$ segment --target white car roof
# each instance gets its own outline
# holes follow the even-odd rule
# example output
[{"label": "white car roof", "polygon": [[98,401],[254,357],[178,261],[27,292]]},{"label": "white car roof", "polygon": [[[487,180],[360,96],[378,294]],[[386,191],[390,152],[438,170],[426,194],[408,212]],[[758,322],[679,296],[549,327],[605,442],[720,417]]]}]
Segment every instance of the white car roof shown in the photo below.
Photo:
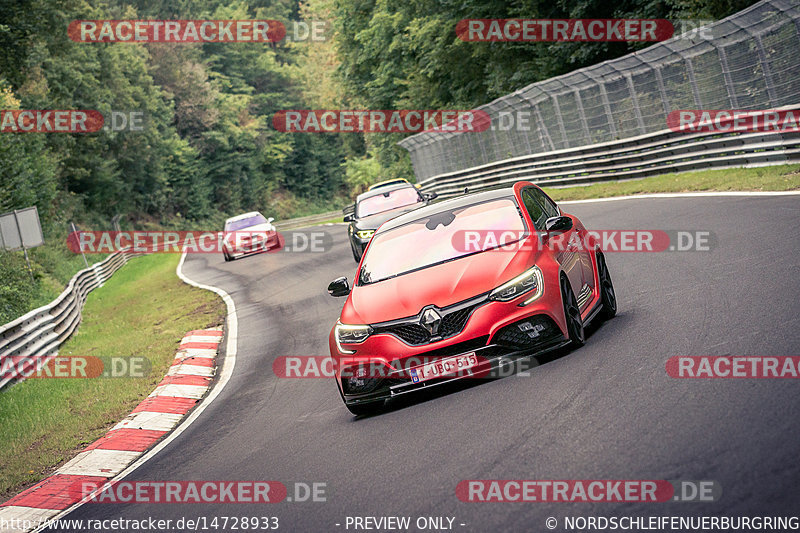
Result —
[{"label": "white car roof", "polygon": [[228,222],[232,222],[253,217],[259,215],[263,216],[260,212],[256,211],[252,211],[254,212],[251,212],[239,215],[226,219],[226,225]]}]

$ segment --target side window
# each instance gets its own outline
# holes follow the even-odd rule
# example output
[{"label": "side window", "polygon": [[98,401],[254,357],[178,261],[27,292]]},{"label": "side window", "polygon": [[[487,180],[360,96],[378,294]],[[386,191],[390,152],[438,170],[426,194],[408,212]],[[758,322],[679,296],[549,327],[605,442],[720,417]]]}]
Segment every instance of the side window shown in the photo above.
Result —
[{"label": "side window", "polygon": [[549,217],[535,197],[531,193],[533,189],[526,189],[522,191],[522,197],[525,207],[529,214],[534,224],[535,229],[538,231],[543,231],[545,226],[545,221]]},{"label": "side window", "polygon": [[544,210],[548,218],[559,216],[558,208],[556,206],[540,189],[531,187],[530,189],[526,189],[536,198]]}]

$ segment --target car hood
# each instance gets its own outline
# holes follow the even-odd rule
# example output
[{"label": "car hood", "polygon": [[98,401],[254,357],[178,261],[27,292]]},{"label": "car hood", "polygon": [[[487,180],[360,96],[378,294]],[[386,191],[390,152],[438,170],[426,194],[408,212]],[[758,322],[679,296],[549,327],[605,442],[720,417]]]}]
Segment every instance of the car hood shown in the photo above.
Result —
[{"label": "car hood", "polygon": [[224,233],[247,232],[267,232],[276,230],[272,224],[266,223],[268,224],[259,224],[238,229],[237,230],[227,231]]},{"label": "car hood", "polygon": [[355,230],[375,230],[380,227],[383,223],[400,215],[427,205],[427,202],[418,202],[415,204],[401,207],[379,213],[362,218],[357,219],[354,223]]},{"label": "car hood", "polygon": [[476,254],[379,282],[354,287],[342,310],[341,321],[348,324],[371,324],[417,315],[424,306],[432,304],[442,308],[490,291],[517,276],[533,265],[534,261],[530,253],[519,251],[494,250]]},{"label": "car hood", "polygon": [[229,242],[233,240],[236,233],[246,234],[253,233],[266,233],[270,232],[275,231],[275,227],[271,224],[259,224],[231,231],[224,231],[223,233],[225,240]]}]

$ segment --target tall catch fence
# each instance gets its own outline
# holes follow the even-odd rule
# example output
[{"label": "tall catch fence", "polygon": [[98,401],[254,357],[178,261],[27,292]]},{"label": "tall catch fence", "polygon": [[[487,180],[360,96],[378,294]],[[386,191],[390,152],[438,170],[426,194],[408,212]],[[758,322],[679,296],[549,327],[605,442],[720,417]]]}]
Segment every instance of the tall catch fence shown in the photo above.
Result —
[{"label": "tall catch fence", "polygon": [[[398,143],[409,151],[416,177],[423,190],[451,194],[465,186],[482,187],[526,178],[541,183],[560,184],[637,177],[673,170],[773,164],[800,160],[800,141],[796,132],[761,134],[735,132],[700,135],[668,130],[666,117],[674,110],[720,109],[743,110],[797,108],[800,103],[800,3],[796,0],[765,0],[725,19],[625,56],[530,85],[478,108],[492,117],[492,127],[481,132],[425,132],[411,136]],[[697,165],[676,164],[693,159]],[[567,169],[562,163],[573,163]],[[614,164],[622,156],[622,164]]]}]

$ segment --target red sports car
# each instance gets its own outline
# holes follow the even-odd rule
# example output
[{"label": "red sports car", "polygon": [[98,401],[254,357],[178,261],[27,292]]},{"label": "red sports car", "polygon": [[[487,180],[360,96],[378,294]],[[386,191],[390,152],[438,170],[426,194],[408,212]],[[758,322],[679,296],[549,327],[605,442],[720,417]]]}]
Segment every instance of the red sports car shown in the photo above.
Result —
[{"label": "red sports car", "polygon": [[272,223],[274,218],[265,218],[260,212],[249,212],[226,220],[222,236],[222,248],[225,262],[250,254],[283,248],[282,238]]},{"label": "red sports car", "polygon": [[512,187],[470,194],[420,208],[386,222],[374,234],[358,267],[352,291],[345,277],[333,281],[327,289],[332,296],[348,296],[338,321],[329,335],[330,352],[335,361],[337,383],[346,407],[354,414],[366,414],[380,410],[385,400],[426,387],[468,377],[476,377],[521,358],[569,345],[580,346],[585,342],[584,326],[595,317],[610,318],[616,314],[616,297],[605,259],[578,218],[563,212],[542,190],[530,182],[518,182]]}]

